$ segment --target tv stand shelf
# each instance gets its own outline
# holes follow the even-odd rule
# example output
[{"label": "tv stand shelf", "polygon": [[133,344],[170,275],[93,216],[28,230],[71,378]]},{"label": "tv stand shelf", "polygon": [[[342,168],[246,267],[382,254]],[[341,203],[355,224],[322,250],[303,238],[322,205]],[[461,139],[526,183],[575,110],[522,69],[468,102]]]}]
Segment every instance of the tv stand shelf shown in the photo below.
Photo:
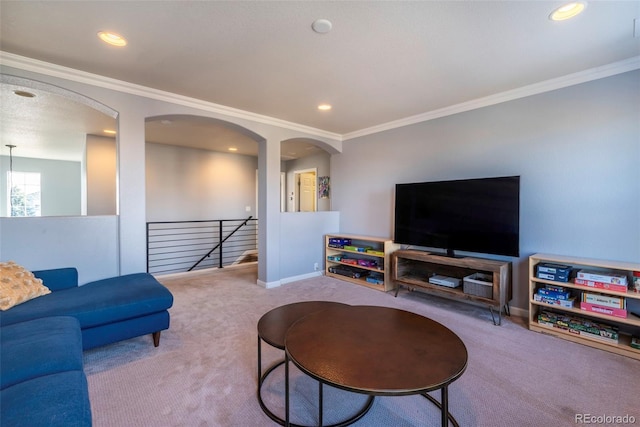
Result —
[{"label": "tv stand shelf", "polygon": [[[423,292],[447,298],[459,300],[474,304],[489,307],[495,325],[500,325],[503,311],[509,315],[509,308],[508,304],[512,297],[511,268],[511,262],[470,257],[455,258],[423,251],[413,250],[398,250],[392,254],[392,279],[395,284],[396,296],[401,285],[411,289],[420,288]],[[491,297],[487,297],[465,293],[462,287],[450,288],[429,283],[429,278],[435,274],[458,278],[462,284],[463,278],[475,273],[482,273],[490,275],[492,279]],[[494,316],[494,308],[498,313],[498,321]]]},{"label": "tv stand shelf", "polygon": [[[387,238],[374,237],[345,234],[329,234],[325,236],[325,275],[343,280],[374,289],[384,291],[389,291],[393,289],[393,284],[389,275],[390,267],[390,255],[400,247]],[[357,269],[369,272],[373,276],[379,277],[379,279],[373,282],[369,281],[370,278],[365,276],[356,278],[334,273],[331,271],[337,266],[356,267]],[[368,247],[376,252],[363,252],[355,251],[344,248],[332,247],[329,243],[331,238],[346,239],[351,240],[353,246]],[[342,256],[353,259],[358,259],[374,261],[376,266],[370,266],[356,265],[337,260],[335,260],[335,256]]]}]

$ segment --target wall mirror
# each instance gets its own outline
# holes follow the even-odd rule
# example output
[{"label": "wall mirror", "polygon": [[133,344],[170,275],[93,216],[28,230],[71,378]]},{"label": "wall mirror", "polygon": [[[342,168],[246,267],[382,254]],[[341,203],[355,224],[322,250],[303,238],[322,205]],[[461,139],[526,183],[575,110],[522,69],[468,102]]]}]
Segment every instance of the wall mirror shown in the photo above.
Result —
[{"label": "wall mirror", "polygon": [[0,216],[56,216],[117,215],[117,112],[83,95],[41,82],[0,73],[1,80],[0,127]]}]

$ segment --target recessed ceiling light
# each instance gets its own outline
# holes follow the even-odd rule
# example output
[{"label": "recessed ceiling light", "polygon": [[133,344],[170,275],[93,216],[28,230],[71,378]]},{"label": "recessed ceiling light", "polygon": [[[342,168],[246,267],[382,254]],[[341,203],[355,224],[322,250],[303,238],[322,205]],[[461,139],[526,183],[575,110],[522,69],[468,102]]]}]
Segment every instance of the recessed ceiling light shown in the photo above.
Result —
[{"label": "recessed ceiling light", "polygon": [[239,150],[235,147],[229,147],[228,150],[229,151],[235,152]]},{"label": "recessed ceiling light", "polygon": [[115,135],[116,133],[116,131],[115,130],[105,129],[102,131],[106,134]]},{"label": "recessed ceiling light", "polygon": [[101,31],[97,33],[97,34],[100,39],[106,43],[115,46],[122,47],[127,45],[127,40],[123,37],[115,33],[106,31]]},{"label": "recessed ceiling light", "polygon": [[14,94],[18,96],[29,98],[31,98],[35,97],[35,93],[34,95],[33,93],[21,90],[14,90]]},{"label": "recessed ceiling light", "polygon": [[576,2],[572,2],[560,7],[555,10],[549,15],[549,19],[556,21],[560,21],[572,18],[576,16],[582,12],[586,7],[586,3],[581,1]]},{"label": "recessed ceiling light", "polygon": [[319,104],[317,108],[322,111],[327,111],[332,109],[332,106],[329,104]]}]

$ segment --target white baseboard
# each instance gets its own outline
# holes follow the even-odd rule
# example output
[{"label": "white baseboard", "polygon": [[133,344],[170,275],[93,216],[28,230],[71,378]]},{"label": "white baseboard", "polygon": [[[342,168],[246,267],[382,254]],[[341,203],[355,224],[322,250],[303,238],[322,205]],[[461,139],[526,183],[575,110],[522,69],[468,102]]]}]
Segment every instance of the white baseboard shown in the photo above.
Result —
[{"label": "white baseboard", "polygon": [[259,280],[257,282],[258,285],[263,287],[267,289],[273,288],[289,283],[306,279],[321,276],[323,275],[323,271],[317,271],[315,272],[309,273],[301,275],[293,276],[281,279],[277,281],[270,282],[266,282]]},{"label": "white baseboard", "polygon": [[280,280],[276,281],[269,282],[265,282],[261,280],[257,280],[256,284],[266,289],[269,289],[277,287],[281,285],[282,284]]},{"label": "white baseboard", "polygon": [[280,280],[280,284],[284,284],[297,281],[315,277],[318,277],[323,275],[323,271],[316,271],[314,272],[305,274],[286,278]]}]

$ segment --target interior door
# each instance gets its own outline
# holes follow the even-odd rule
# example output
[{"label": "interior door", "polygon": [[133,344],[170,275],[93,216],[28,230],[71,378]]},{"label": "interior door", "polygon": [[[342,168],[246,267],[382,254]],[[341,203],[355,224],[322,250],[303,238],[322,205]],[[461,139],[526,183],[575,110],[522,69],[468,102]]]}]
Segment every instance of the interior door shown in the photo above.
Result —
[{"label": "interior door", "polygon": [[316,212],[316,172],[304,172],[299,175],[299,212]]}]

